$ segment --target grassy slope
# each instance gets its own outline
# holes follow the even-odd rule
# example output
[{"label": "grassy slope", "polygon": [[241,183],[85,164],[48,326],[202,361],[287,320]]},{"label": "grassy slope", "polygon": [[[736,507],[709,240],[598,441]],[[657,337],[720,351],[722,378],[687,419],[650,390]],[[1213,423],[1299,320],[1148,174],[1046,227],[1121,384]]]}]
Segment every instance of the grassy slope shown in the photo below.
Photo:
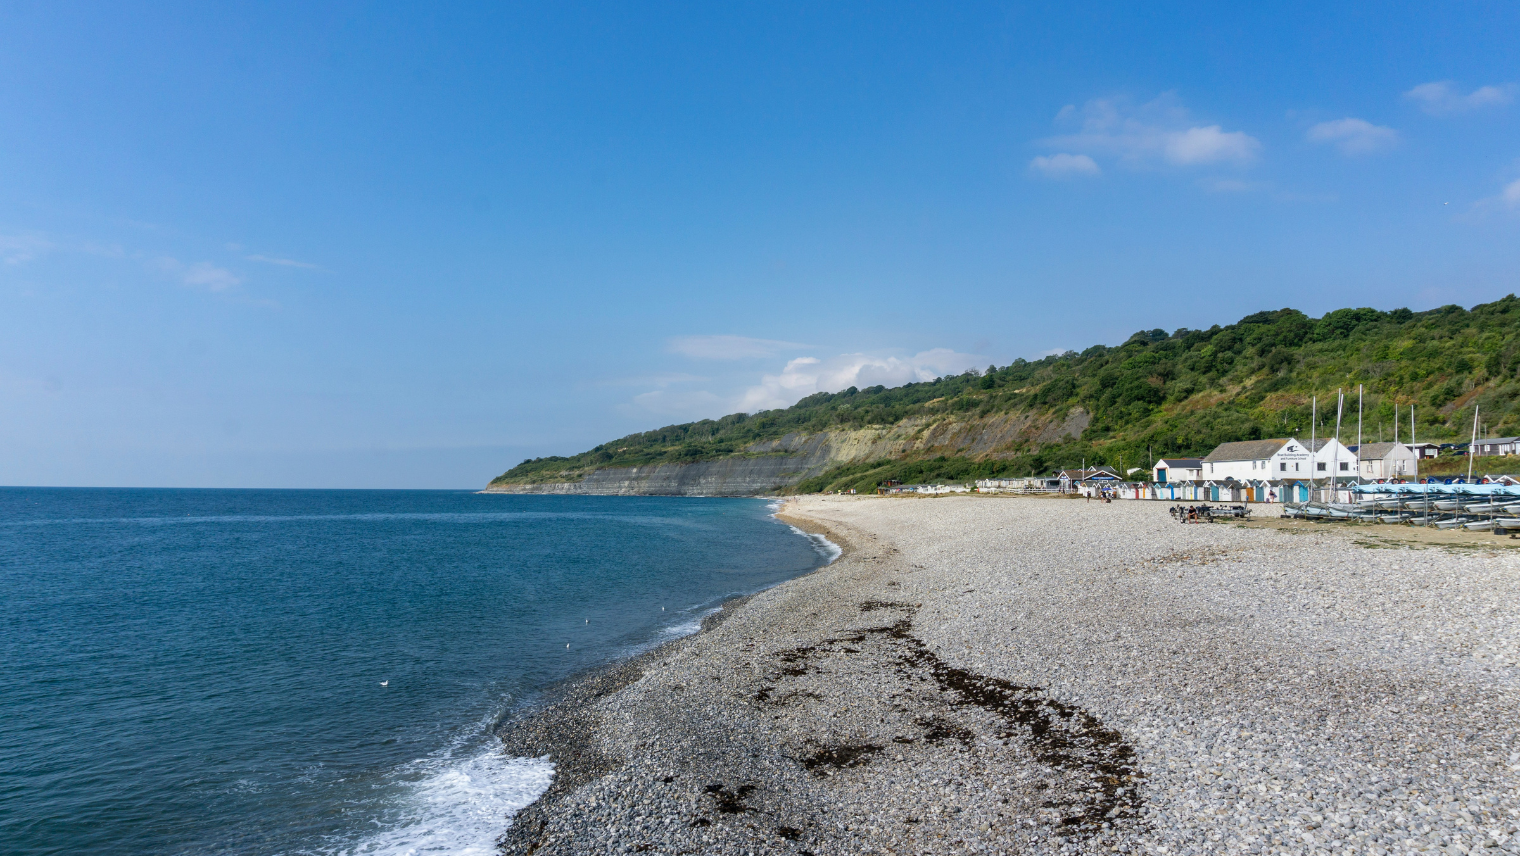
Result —
[{"label": "grassy slope", "polygon": [[1231,325],[1207,330],[1141,331],[1117,348],[1097,345],[1087,350],[889,389],[881,387],[815,394],[786,409],[676,425],[629,436],[574,456],[531,459],[509,470],[492,483],[536,483],[575,480],[598,468],[699,461],[743,453],[746,445],[790,433],[889,425],[909,417],[965,418],[1017,411],[1060,417],[1079,405],[1093,415],[1081,439],[1040,446],[1026,440],[977,459],[944,456],[850,464],[798,485],[798,491],[870,487],[891,476],[907,481],[961,480],[995,474],[1026,475],[1086,461],[1131,467],[1148,464],[1152,456],[1202,455],[1223,441],[1310,434],[1310,394],[1320,396],[1320,437],[1334,430],[1335,389],[1349,391],[1342,439],[1354,442],[1356,384],[1366,384],[1364,440],[1390,439],[1394,407],[1405,424],[1410,403],[1416,405],[1420,440],[1465,440],[1476,402],[1491,435],[1519,433],[1520,303],[1513,295],[1469,310],[1452,305],[1424,313],[1343,308],[1316,320],[1292,309],[1258,313]]}]

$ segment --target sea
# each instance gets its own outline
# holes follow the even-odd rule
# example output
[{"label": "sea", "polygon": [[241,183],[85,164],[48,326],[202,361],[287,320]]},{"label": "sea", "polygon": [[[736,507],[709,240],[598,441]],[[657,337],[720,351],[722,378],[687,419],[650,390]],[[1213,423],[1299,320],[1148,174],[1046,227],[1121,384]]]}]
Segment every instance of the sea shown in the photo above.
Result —
[{"label": "sea", "polygon": [[756,592],[831,562],[838,549],[773,519],[774,505],[752,499],[484,495],[466,491],[329,491],[0,488],[0,849],[9,856],[53,854],[311,854],[317,856],[491,853],[510,816],[544,791],[554,774],[549,760],[506,756],[493,732],[503,720],[529,709],[553,683],[696,631],[702,618],[729,598]]}]

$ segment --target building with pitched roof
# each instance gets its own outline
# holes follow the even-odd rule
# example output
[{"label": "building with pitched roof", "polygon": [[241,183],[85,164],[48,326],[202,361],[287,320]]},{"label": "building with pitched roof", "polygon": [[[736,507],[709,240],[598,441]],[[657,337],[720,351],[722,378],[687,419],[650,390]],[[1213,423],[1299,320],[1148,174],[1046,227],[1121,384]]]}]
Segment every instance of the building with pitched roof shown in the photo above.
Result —
[{"label": "building with pitched roof", "polygon": [[1359,457],[1360,477],[1367,480],[1380,480],[1394,478],[1414,477],[1418,475],[1418,455],[1406,444],[1388,442],[1365,444],[1349,447]]},{"label": "building with pitched roof", "polygon": [[1107,466],[1100,466],[1086,469],[1071,469],[1063,470],[1056,474],[1056,478],[1064,482],[1107,481],[1120,481],[1120,477],[1116,470]]},{"label": "building with pitched roof", "polygon": [[1200,458],[1164,458],[1157,461],[1153,467],[1153,481],[1159,483],[1172,483],[1186,481],[1196,481],[1202,479],[1203,464]]},{"label": "building with pitched roof", "polygon": [[1491,456],[1495,455],[1500,456],[1520,454],[1520,437],[1502,437],[1494,438],[1479,439],[1475,445],[1472,454],[1477,455]]},{"label": "building with pitched roof", "polygon": [[1326,479],[1333,475],[1340,478],[1356,478],[1356,454],[1334,439],[1317,439],[1311,443],[1292,438],[1270,439],[1222,443],[1202,459],[1204,479],[1218,481],[1233,479],[1239,482]]}]

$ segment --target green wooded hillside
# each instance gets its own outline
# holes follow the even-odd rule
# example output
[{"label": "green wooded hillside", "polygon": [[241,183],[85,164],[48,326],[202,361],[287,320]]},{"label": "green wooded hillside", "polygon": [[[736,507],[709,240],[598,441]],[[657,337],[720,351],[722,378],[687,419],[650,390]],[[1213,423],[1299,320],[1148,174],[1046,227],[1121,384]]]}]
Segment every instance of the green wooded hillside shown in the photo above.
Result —
[{"label": "green wooded hillside", "polygon": [[852,463],[798,485],[799,491],[871,486],[890,476],[909,481],[960,480],[991,475],[1027,475],[1086,462],[1145,467],[1153,457],[1205,454],[1221,441],[1310,434],[1311,394],[1320,396],[1320,435],[1333,430],[1336,388],[1349,392],[1342,439],[1354,443],[1356,385],[1365,383],[1364,440],[1392,439],[1393,408],[1400,407],[1401,438],[1407,440],[1408,407],[1415,404],[1419,440],[1466,440],[1476,402],[1489,435],[1520,433],[1516,402],[1520,389],[1520,301],[1512,295],[1468,310],[1454,304],[1425,312],[1341,309],[1316,319],[1292,309],[1261,312],[1210,330],[1140,331],[1116,347],[1105,346],[893,388],[874,387],[811,395],[789,408],[674,425],[625,437],[574,456],[524,460],[492,483],[531,483],[574,480],[597,468],[705,460],[743,453],[747,445],[787,434],[889,425],[910,417],[965,419],[1015,411],[1060,418],[1079,406],[1092,416],[1081,437],[1041,446],[1025,440],[976,458],[935,456]]}]

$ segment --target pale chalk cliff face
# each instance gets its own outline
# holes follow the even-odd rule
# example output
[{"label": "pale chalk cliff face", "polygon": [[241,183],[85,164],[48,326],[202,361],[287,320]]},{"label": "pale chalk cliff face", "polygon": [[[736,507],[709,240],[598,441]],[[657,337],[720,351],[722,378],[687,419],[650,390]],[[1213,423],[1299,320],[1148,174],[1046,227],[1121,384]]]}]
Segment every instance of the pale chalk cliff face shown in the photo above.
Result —
[{"label": "pale chalk cliff face", "polygon": [[1090,421],[1090,415],[1078,407],[1060,419],[1020,412],[968,419],[952,417],[916,417],[885,427],[789,434],[778,439],[751,444],[743,455],[686,464],[668,463],[636,467],[599,469],[577,482],[534,484],[493,484],[485,490],[490,493],[683,496],[752,496],[774,493],[841,464],[893,458],[945,455],[990,459],[1012,456],[1011,449],[1019,443],[1044,444],[1081,436]]}]

